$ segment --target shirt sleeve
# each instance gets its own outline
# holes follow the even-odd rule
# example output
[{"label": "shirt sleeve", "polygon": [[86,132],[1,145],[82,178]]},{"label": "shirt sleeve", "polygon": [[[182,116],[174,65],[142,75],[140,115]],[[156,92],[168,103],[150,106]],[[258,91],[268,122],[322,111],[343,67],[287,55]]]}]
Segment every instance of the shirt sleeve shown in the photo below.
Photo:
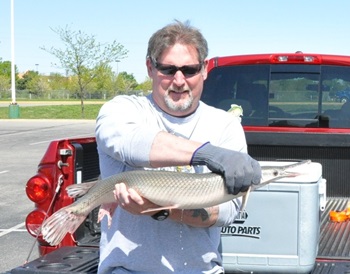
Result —
[{"label": "shirt sleeve", "polygon": [[235,220],[240,210],[242,202],[242,198],[237,198],[235,199],[219,205],[219,213],[218,218],[214,226],[221,227],[227,226],[233,223]]},{"label": "shirt sleeve", "polygon": [[104,104],[101,109],[97,118],[96,125],[96,140],[99,152],[107,155],[134,168],[143,167],[150,167],[149,155],[153,141],[160,129],[150,125],[147,121],[147,101],[140,102],[136,97],[130,96],[117,96],[112,100]]}]

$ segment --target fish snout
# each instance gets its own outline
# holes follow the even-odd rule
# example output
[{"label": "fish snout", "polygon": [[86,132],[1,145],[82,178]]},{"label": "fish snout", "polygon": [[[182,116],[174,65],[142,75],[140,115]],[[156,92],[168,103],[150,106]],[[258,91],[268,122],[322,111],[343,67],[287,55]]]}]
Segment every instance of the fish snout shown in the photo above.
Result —
[{"label": "fish snout", "polygon": [[301,173],[293,171],[283,171],[283,176],[288,177],[295,177],[301,175]]}]

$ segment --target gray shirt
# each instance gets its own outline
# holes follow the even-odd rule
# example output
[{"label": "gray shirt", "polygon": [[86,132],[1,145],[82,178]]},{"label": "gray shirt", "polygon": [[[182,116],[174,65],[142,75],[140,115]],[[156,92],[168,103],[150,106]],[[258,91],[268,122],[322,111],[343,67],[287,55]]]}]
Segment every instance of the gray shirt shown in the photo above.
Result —
[{"label": "gray shirt", "polygon": [[[167,219],[163,221],[157,221],[147,216],[133,215],[118,207],[114,214],[111,227],[108,229],[106,217],[101,224],[100,260],[99,273],[163,273],[221,273],[222,269],[220,256],[218,249],[220,238],[220,227],[232,223],[242,202],[238,199],[220,205],[218,222],[210,228],[196,228]],[[210,141],[214,145],[245,152],[247,148],[244,133],[239,120],[226,112],[209,106],[201,102],[196,112],[189,116],[182,118],[172,116],[165,113],[153,102],[151,95],[146,97],[126,96],[118,96],[105,104],[101,109],[97,119],[96,132],[102,178],[131,169],[150,168],[149,156],[152,143],[159,131],[166,131],[183,138],[204,142]],[[175,167],[163,168],[168,170],[190,172],[209,172],[205,166],[197,167]]]}]

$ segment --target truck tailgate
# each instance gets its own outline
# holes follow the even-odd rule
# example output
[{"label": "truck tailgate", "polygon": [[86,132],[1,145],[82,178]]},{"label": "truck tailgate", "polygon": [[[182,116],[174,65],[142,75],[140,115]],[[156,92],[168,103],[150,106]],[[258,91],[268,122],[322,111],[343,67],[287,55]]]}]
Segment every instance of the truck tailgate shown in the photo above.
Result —
[{"label": "truck tailgate", "polygon": [[15,274],[24,273],[68,273],[80,274],[85,273],[97,273],[97,270],[99,258],[99,252],[98,248],[94,247],[62,247],[54,251],[28,263],[14,269],[9,272]]},{"label": "truck tailgate", "polygon": [[[340,211],[346,209],[348,198],[328,198],[326,208],[321,217],[321,227],[319,249],[317,260],[312,274],[335,274],[350,273],[350,222],[336,223],[329,221],[329,213],[332,209]],[[96,273],[99,256],[98,248],[94,247],[63,247],[55,251],[40,258],[12,270],[8,273],[18,274],[23,273]]]}]

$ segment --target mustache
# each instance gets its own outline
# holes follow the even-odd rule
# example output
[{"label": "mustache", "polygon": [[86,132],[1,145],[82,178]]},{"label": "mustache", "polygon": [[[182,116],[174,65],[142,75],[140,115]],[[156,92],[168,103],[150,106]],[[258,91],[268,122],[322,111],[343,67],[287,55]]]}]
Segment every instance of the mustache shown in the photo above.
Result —
[{"label": "mustache", "polygon": [[168,90],[168,92],[182,93],[185,92],[191,92],[191,89],[187,87],[180,87],[182,88],[176,87],[169,87]]}]

